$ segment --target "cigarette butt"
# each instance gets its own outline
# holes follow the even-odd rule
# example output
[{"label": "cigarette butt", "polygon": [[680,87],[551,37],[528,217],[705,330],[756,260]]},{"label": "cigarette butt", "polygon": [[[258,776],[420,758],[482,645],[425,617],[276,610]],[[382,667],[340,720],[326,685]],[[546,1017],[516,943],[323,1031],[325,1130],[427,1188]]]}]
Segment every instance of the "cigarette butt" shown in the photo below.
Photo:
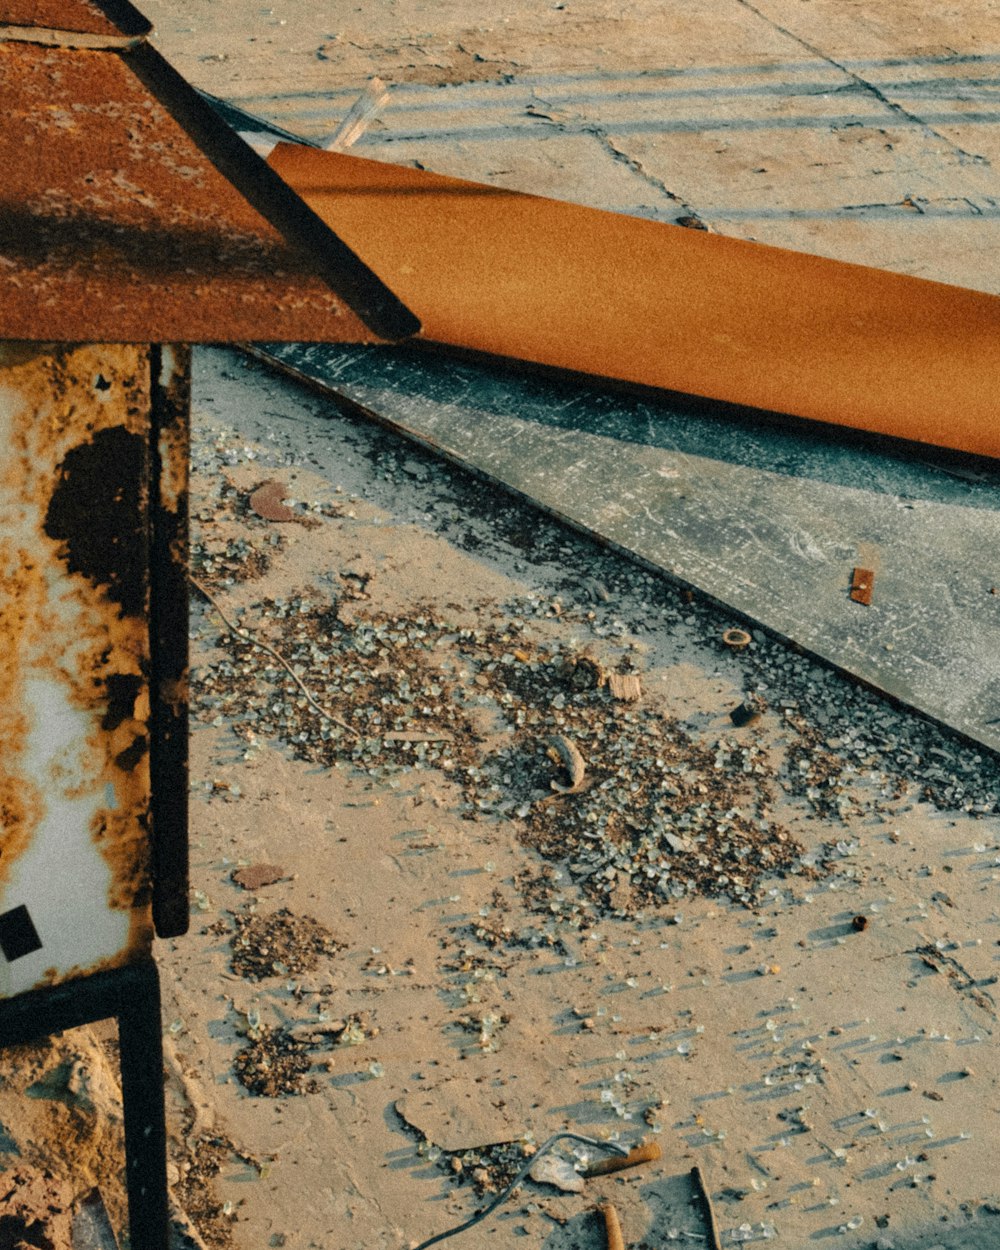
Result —
[{"label": "cigarette butt", "polygon": [[600,1208],[605,1220],[607,1250],[626,1250],[622,1231],[616,1208],[610,1203],[605,1203]]},{"label": "cigarette butt", "polygon": [[662,1154],[659,1144],[655,1142],[642,1143],[635,1147],[625,1156],[609,1156],[590,1165],[583,1171],[583,1176],[587,1178],[609,1174],[647,1162],[658,1160]]}]

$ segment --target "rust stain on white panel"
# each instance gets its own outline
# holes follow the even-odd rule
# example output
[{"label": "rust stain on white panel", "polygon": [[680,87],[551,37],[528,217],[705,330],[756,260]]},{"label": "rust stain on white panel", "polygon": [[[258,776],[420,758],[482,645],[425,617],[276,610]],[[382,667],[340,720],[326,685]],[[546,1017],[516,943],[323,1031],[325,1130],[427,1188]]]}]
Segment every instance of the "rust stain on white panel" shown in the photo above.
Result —
[{"label": "rust stain on white panel", "polygon": [[0,920],[19,907],[27,908],[41,948],[0,954],[0,994],[7,995],[128,961],[146,952],[150,943],[148,848],[149,771],[147,486],[149,469],[149,361],[147,348],[130,346],[69,347],[0,343],[0,742]]}]

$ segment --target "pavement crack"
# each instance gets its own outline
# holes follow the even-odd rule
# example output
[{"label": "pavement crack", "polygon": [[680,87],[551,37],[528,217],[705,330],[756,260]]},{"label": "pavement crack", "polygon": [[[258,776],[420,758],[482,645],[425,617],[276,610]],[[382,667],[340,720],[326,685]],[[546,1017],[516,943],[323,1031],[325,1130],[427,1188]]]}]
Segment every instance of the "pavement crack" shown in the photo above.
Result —
[{"label": "pavement crack", "polygon": [[918,126],[926,133],[945,144],[963,160],[972,162],[978,165],[989,167],[991,162],[980,154],[968,152],[917,114],[910,111],[887,95],[881,88],[791,30],[772,19],[749,0],[737,0],[738,4],[749,10],[779,33],[792,40],[804,49],[845,75],[853,84],[874,96],[892,113],[909,124]]},{"label": "pavement crack", "polygon": [[955,958],[942,952],[937,946],[931,943],[925,943],[907,952],[919,957],[925,966],[935,971],[944,973],[957,991],[967,996],[980,1007],[995,1018],[996,1014],[996,1006],[993,997],[982,988],[982,982],[973,977],[965,967]]},{"label": "pavement crack", "polygon": [[638,177],[684,211],[683,214],[705,220],[684,198],[670,189],[664,181],[649,173],[640,161],[623,149],[618,147],[604,130],[595,124],[585,127],[587,132],[599,140],[614,160],[624,164]]}]

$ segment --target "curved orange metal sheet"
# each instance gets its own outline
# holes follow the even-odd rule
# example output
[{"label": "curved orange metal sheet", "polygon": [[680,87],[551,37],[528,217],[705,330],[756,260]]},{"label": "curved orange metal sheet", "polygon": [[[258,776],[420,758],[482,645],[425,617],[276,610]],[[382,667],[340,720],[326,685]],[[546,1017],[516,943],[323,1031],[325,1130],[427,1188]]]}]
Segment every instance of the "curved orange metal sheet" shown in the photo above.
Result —
[{"label": "curved orange metal sheet", "polygon": [[291,144],[278,144],[268,162],[423,321],[423,338],[454,346],[684,393],[1000,458],[1000,297],[916,278],[495,188],[417,170]]}]

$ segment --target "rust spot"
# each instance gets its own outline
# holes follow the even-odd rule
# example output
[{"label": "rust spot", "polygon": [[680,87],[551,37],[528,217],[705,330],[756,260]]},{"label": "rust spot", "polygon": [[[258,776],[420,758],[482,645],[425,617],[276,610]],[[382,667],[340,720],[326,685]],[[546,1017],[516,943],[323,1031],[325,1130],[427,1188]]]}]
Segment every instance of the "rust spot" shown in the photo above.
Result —
[{"label": "rust spot", "polygon": [[92,0],[5,0],[3,11],[4,23],[12,26],[33,27],[80,32],[109,36],[147,34],[150,28],[145,19],[129,6],[119,4],[105,11]]},{"label": "rust spot", "polygon": [[875,574],[874,570],[855,566],[852,576],[852,583],[850,591],[850,597],[852,601],[867,605],[871,605]]},{"label": "rust spot", "polygon": [[103,590],[107,598],[120,605],[124,615],[141,616],[146,608],[146,573],[147,553],[142,483],[145,479],[147,450],[143,438],[118,426],[98,431],[90,441],[69,450],[60,467],[58,481],[46,511],[45,532],[65,545],[61,554],[70,572],[82,574]]},{"label": "rust spot", "polygon": [[[366,266],[311,214],[285,184],[258,160],[147,44],[122,55],[9,41],[0,41],[0,158],[4,172],[0,208],[0,337],[70,341],[174,342],[236,340],[247,338],[373,341],[381,326],[392,337],[414,333],[419,325]],[[46,9],[65,10],[67,4],[46,0]]]},{"label": "rust spot", "polygon": [[133,718],[135,714],[135,706],[144,685],[142,677],[137,674],[114,673],[108,675],[105,681],[107,693],[107,705],[101,727],[105,730],[112,731],[116,729],[125,721]]},{"label": "rust spot", "polygon": [[115,760],[116,765],[125,771],[132,772],[147,753],[149,744],[146,735],[135,735],[131,744],[116,755]]},{"label": "rust spot", "polygon": [[[115,922],[104,931],[67,925],[61,933],[38,927],[51,967],[39,978],[34,960],[12,965],[14,993],[144,956],[151,940],[149,901],[149,627],[145,610],[150,559],[146,513],[149,473],[149,348],[111,345],[64,348],[13,344],[0,351],[8,435],[0,454],[0,500],[12,522],[0,536],[0,741],[0,903],[29,846],[46,870],[25,877],[33,890],[71,895],[95,911],[127,912],[127,929]],[[52,715],[75,727],[65,741],[51,731]],[[78,828],[71,824],[84,809],[91,813]]]},{"label": "rust spot", "polygon": [[24,784],[23,780],[15,776],[0,776],[0,885],[7,880],[10,867],[30,843],[33,829],[41,818],[43,807],[41,796],[35,787]]}]

